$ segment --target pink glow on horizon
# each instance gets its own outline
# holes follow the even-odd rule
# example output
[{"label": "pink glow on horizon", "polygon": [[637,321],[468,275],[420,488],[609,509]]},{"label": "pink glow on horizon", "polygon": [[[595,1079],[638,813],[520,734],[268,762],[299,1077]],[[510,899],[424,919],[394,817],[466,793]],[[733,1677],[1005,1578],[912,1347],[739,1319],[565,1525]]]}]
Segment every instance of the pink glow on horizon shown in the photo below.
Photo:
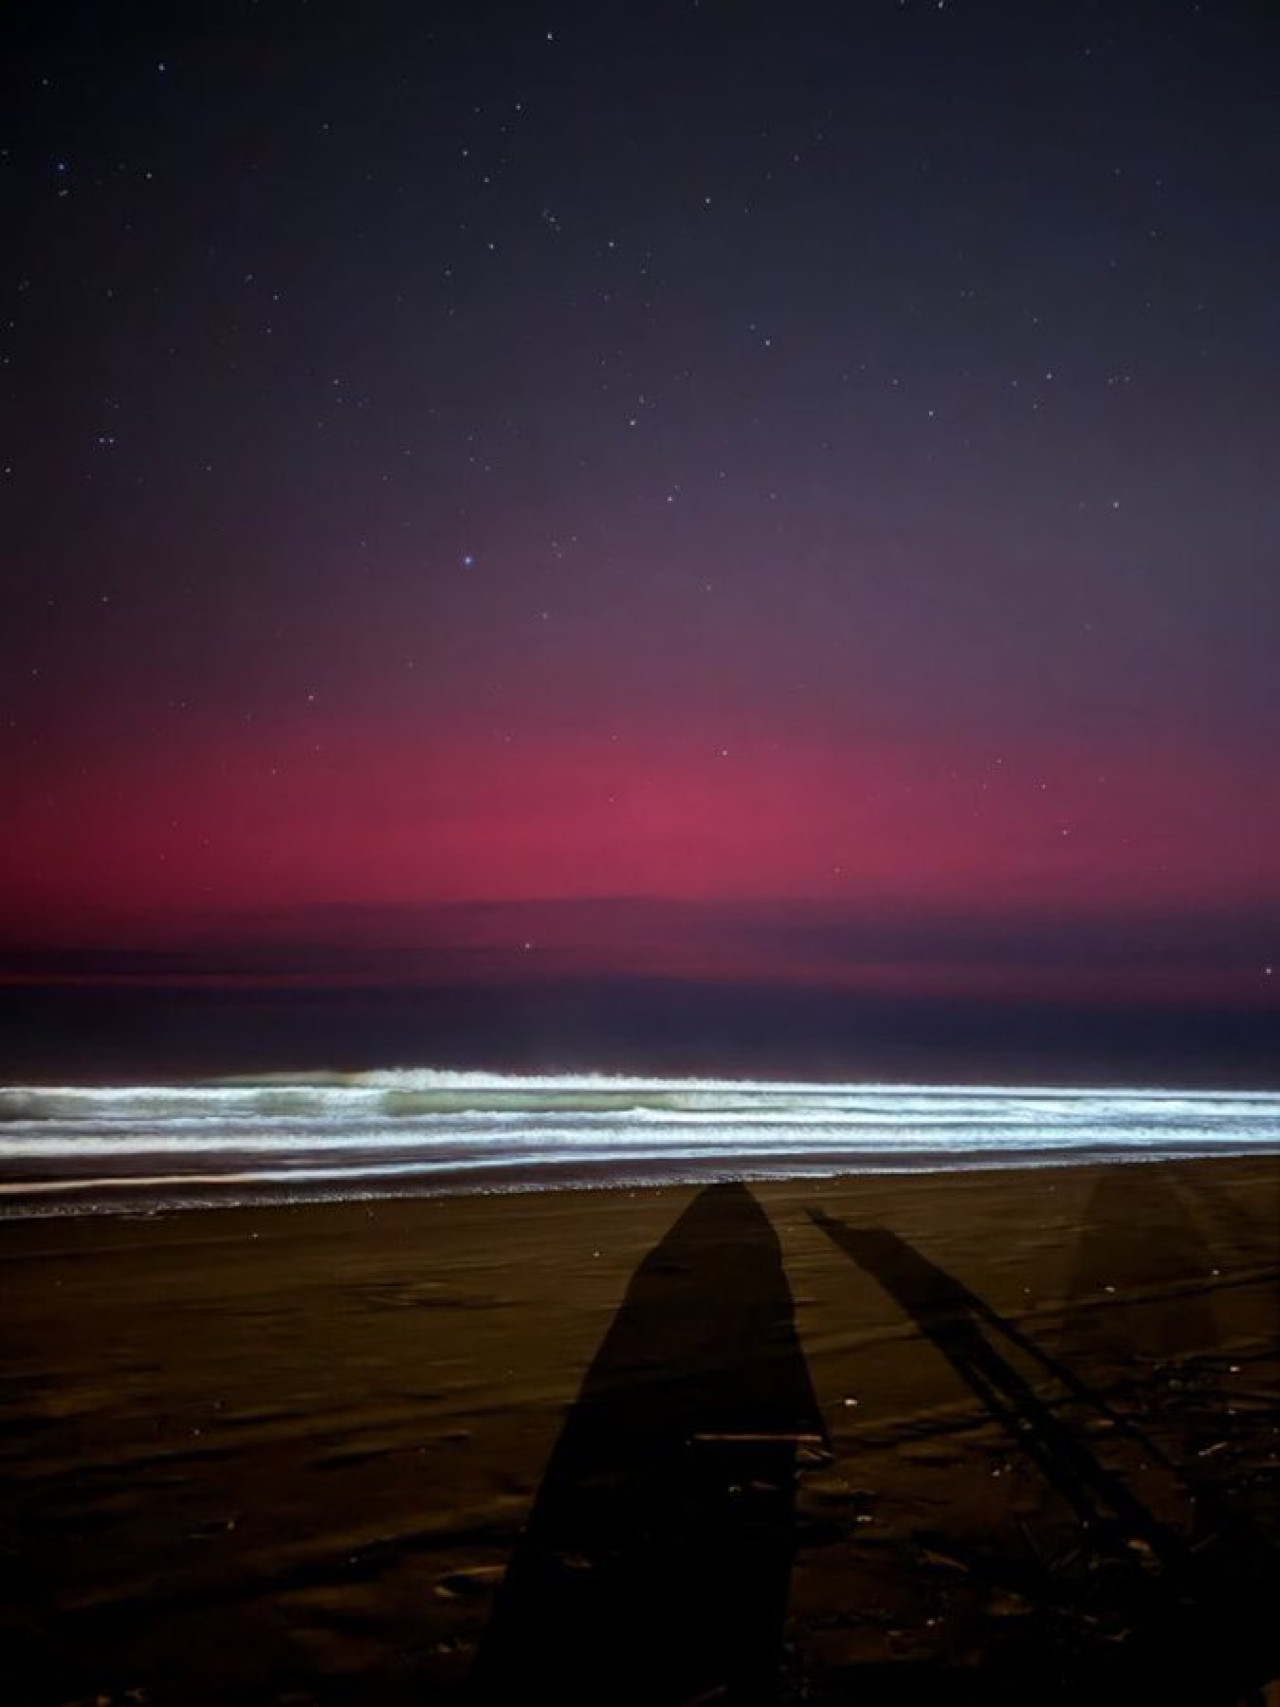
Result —
[{"label": "pink glow on horizon", "polygon": [[998,754],[875,738],[831,744],[754,740],[718,748],[685,736],[475,736],[443,728],[415,733],[318,722],[112,751],[96,764],[31,779],[13,803],[0,860],[7,934],[70,942],[126,919],[143,940],[195,919],[330,902],[392,904],[625,896],[721,901],[759,897],[927,907],[1216,905],[1266,902],[1278,886],[1267,855],[1280,839],[1280,803],[1266,776],[1182,749],[1085,750],[1010,743]]}]

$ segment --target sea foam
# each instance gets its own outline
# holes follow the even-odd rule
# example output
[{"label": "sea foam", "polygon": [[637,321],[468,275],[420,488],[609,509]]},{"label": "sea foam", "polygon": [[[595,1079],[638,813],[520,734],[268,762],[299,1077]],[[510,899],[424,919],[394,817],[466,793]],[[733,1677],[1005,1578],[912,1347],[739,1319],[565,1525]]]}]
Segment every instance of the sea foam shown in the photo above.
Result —
[{"label": "sea foam", "polygon": [[386,1190],[437,1192],[765,1177],[1253,1153],[1280,1149],[1280,1094],[1257,1092],[795,1083],[717,1079],[653,1079],[599,1075],[526,1076],[411,1068],[157,1085],[0,1087],[0,1214],[97,1211],[178,1203],[244,1201],[260,1195],[364,1196]]}]

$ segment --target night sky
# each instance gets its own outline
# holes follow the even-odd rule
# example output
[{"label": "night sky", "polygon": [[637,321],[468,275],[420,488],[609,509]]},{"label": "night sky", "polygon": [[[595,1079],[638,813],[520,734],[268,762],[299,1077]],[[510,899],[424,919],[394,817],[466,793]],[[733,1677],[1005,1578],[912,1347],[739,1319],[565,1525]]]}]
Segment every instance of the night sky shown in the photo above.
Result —
[{"label": "night sky", "polygon": [[1270,3],[846,0],[840,4],[211,4],[44,4],[10,6],[4,54],[4,612],[0,645],[0,969],[8,1071],[414,1062],[920,1074],[1275,1080],[1280,1052],[1280,468],[1280,13]]}]

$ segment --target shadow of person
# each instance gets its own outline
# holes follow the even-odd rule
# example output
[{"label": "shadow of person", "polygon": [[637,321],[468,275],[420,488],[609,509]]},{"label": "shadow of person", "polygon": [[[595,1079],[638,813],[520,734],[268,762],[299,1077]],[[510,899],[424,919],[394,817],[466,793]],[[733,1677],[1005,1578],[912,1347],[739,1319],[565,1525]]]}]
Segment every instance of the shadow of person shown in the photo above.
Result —
[{"label": "shadow of person", "polygon": [[[1065,1363],[1047,1353],[964,1285],[889,1230],[852,1228],[818,1211],[809,1212],[815,1223],[901,1306],[1001,1425],[1073,1507],[1099,1556],[1109,1555],[1114,1569],[1097,1579],[1112,1612],[1124,1610],[1129,1627],[1107,1652],[1067,1659],[1068,1695],[1076,1700],[1084,1687],[1095,1706],[1149,1699],[1186,1701],[1196,1707],[1230,1707],[1255,1699],[1258,1682],[1275,1674],[1276,1646],[1265,1609],[1280,1603],[1270,1550],[1246,1540],[1222,1568],[1156,1518],[1128,1486],[1058,1416],[1005,1353],[1015,1351],[1074,1401],[1087,1403],[1114,1428],[1141,1443],[1148,1457],[1159,1457],[1158,1448]],[[1175,1249],[1156,1251],[1159,1262],[1183,1264],[1187,1252],[1175,1239]],[[1045,1597],[1069,1603],[1075,1591],[1045,1580]],[[1155,1573],[1137,1568],[1134,1551],[1150,1559]]]},{"label": "shadow of person", "polygon": [[1235,1309],[1225,1298],[1220,1300],[1219,1330],[1225,1340],[1237,1336],[1253,1341],[1265,1334],[1271,1343],[1261,1360],[1269,1368],[1273,1384],[1280,1350],[1280,1179],[1254,1180],[1230,1190],[1204,1169],[1183,1168],[1174,1177],[1174,1183],[1189,1211],[1206,1227],[1206,1242],[1217,1264],[1220,1254],[1228,1255],[1232,1268],[1243,1266],[1256,1270],[1258,1287],[1266,1295],[1263,1309],[1255,1314],[1251,1299],[1241,1299]]},{"label": "shadow of person", "polygon": [[777,1238],[763,1210],[742,1184],[720,1184],[702,1190],[637,1270],[565,1423],[501,1587],[470,1680],[469,1699],[489,1703],[544,1699],[560,1703],[767,1703],[777,1694],[793,1546],[796,1462],[799,1443],[823,1439],[821,1416],[794,1327],[794,1309]]},{"label": "shadow of person", "polygon": [[885,1228],[853,1229],[817,1211],[810,1211],[812,1220],[900,1305],[1006,1431],[1097,1536],[1122,1545],[1138,1542],[1158,1556],[1168,1556],[1173,1539],[1124,1485],[1057,1416],[1006,1353],[1016,1349],[1077,1397],[1101,1408],[1101,1401],[1055,1360],[946,1271],[931,1262],[907,1242]]},{"label": "shadow of person", "polygon": [[1069,1308],[1063,1331],[1063,1346],[1092,1366],[1101,1361],[1135,1370],[1214,1351],[1220,1341],[1209,1289],[1214,1254],[1186,1210],[1168,1169],[1158,1164],[1130,1164],[1103,1169],[1088,1202],[1068,1288]]},{"label": "shadow of person", "polygon": [[[1272,1634],[1280,1601],[1280,1555],[1244,1509],[1237,1509],[1230,1477],[1218,1484],[1209,1455],[1234,1432],[1211,1370],[1226,1364],[1214,1291],[1220,1262],[1230,1270],[1244,1249],[1255,1258],[1273,1247],[1265,1221],[1241,1209],[1203,1172],[1154,1163],[1103,1169],[1089,1202],[1073,1265],[1063,1340],[1079,1363],[1121,1371],[1131,1416],[1135,1407],[1159,1418],[1193,1505],[1179,1622],[1183,1632],[1198,1630],[1204,1651],[1219,1653],[1221,1674],[1261,1679],[1280,1670],[1280,1643]],[[1234,1286],[1225,1292],[1228,1314],[1240,1291]],[[1206,1206],[1213,1211],[1207,1233],[1204,1226]],[[1214,1238],[1214,1219],[1226,1228]]]}]

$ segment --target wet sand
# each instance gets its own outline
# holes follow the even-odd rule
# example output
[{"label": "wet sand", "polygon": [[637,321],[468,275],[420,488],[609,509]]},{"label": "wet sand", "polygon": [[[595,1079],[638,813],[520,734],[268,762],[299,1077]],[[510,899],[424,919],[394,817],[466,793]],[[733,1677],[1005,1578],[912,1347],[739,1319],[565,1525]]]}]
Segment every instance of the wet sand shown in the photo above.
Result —
[{"label": "wet sand", "polygon": [[0,1569],[4,1574],[0,1699],[16,1703],[629,1701],[806,1702],[1241,1701],[1280,1671],[1280,1158],[888,1177],[269,1208],[0,1224]]}]

